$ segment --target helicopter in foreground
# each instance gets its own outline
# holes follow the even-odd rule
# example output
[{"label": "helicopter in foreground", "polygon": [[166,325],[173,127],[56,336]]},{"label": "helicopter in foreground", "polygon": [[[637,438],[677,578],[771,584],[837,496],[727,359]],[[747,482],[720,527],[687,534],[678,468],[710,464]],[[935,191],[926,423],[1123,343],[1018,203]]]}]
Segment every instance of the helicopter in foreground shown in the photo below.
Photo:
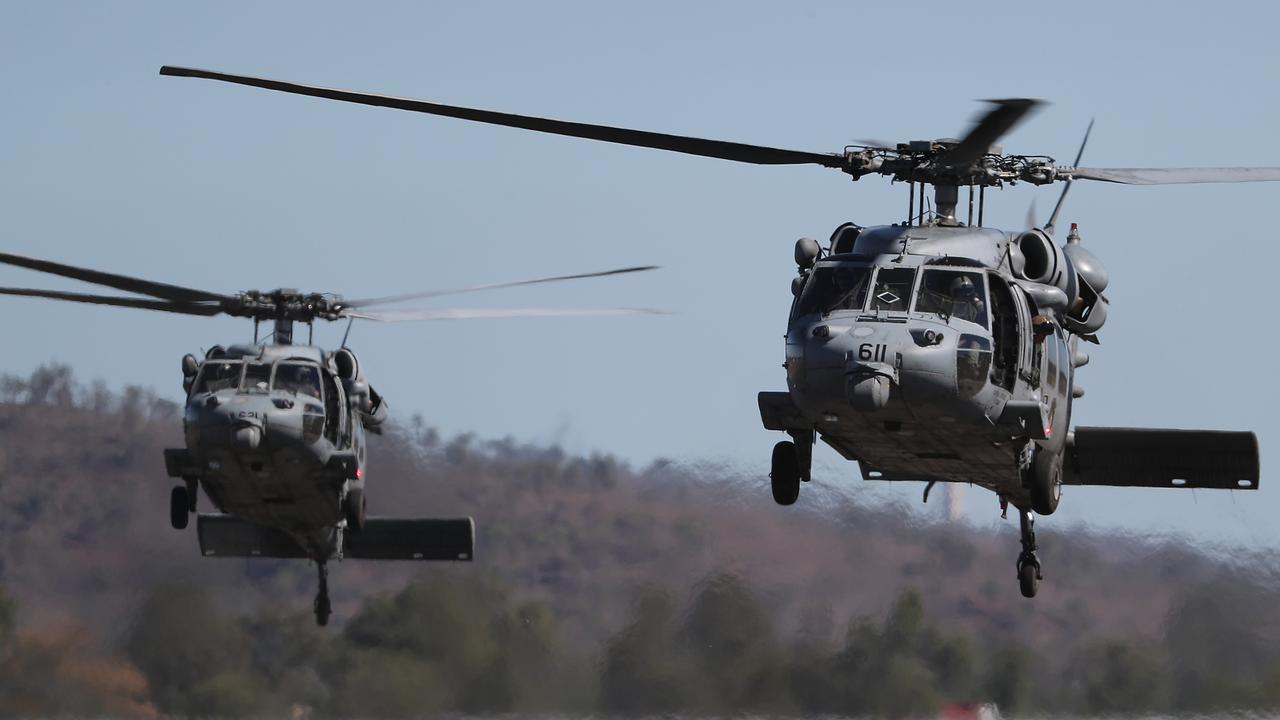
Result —
[{"label": "helicopter in foreground", "polygon": [[[452,294],[646,271],[650,266],[349,301],[332,294],[305,294],[295,290],[251,291],[230,295],[165,284],[1,252],[1,263],[134,293],[140,297],[108,296],[49,290],[0,287],[0,295],[32,297],[210,317],[221,314],[254,320],[254,342],[211,347],[201,359],[189,354],[182,358],[185,448],[164,450],[167,474],[181,481],[171,491],[170,520],[174,529],[186,529],[202,489],[219,513],[197,514],[197,533],[202,554],[207,557],[306,558],[318,564],[318,591],[313,607],[318,625],[326,625],[331,614],[327,562],[337,559],[469,561],[473,558],[474,524],[472,519],[395,518],[367,516],[368,433],[381,434],[387,414],[387,402],[369,383],[355,353],[343,343],[336,351],[294,343],[294,325],[343,320],[353,320],[400,321],[509,317],[633,315],[657,313],[641,309],[507,309],[367,310],[384,304]],[[259,339],[260,323],[272,322],[271,334]]]},{"label": "helicopter in foreground", "polygon": [[[1004,512],[1012,504],[1019,512],[1022,549],[1015,566],[1022,595],[1035,597],[1042,574],[1034,530],[1034,518],[1057,510],[1063,484],[1256,490],[1260,480],[1257,442],[1254,433],[1132,428],[1070,427],[1072,403],[1084,394],[1074,374],[1090,360],[1081,343],[1095,343],[1107,317],[1109,275],[1085,246],[1075,224],[1062,246],[1054,240],[1058,217],[1073,180],[1142,185],[1280,180],[1280,168],[1079,168],[1088,133],[1073,166],[1057,165],[1052,157],[1005,154],[996,142],[1041,103],[1028,99],[998,100],[962,138],[906,142],[890,146],[850,145],[840,153],[815,153],[535,117],[167,65],[160,74],[208,79],[321,98],[425,113],[542,132],[763,165],[814,164],[844,172],[855,181],[867,175],[884,175],[909,186],[907,211],[898,223],[876,226],[840,225],[825,246],[813,239],[798,240],[785,351],[787,392],[761,392],[757,399],[764,427],[790,435],[773,449],[769,484],[777,504],[792,505],[811,476],[812,449],[818,438],[858,465],[864,480],[925,481],[924,500],[936,482],[972,483],[994,491]],[[985,188],[1024,183],[1042,185],[1066,183],[1048,223],[1011,231],[984,227]],[[960,189],[967,189],[968,218],[959,219]],[[925,210],[928,185],[934,193],[931,209]]]}]

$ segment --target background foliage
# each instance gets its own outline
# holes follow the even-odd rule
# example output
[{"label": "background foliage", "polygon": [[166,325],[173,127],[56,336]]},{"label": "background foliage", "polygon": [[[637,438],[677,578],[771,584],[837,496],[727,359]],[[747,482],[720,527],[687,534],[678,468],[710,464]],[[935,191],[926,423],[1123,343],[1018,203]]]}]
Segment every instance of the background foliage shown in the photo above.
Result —
[{"label": "background foliage", "polygon": [[48,714],[258,716],[307,711],[326,716],[403,717],[435,713],[757,713],[921,716],[953,703],[996,702],[1006,714],[1200,712],[1280,708],[1280,605],[1272,562],[1257,552],[1194,549],[1168,540],[1098,535],[1045,522],[1039,532],[1049,575],[1034,603],[1019,598],[1013,573],[1017,531],[938,524],[906,507],[866,508],[812,486],[800,507],[772,507],[763,477],[742,477],[726,469],[660,462],[638,471],[605,456],[571,457],[557,449],[466,437],[442,438],[417,418],[399,424],[375,445],[369,497],[373,513],[477,516],[477,562],[458,566],[344,563],[334,568],[335,628],[313,628],[310,607],[315,572],[303,562],[200,560],[193,535],[168,529],[161,448],[181,443],[178,407],[142,389],[82,386],[64,366],[48,366],[26,378],[0,379],[0,716]]}]

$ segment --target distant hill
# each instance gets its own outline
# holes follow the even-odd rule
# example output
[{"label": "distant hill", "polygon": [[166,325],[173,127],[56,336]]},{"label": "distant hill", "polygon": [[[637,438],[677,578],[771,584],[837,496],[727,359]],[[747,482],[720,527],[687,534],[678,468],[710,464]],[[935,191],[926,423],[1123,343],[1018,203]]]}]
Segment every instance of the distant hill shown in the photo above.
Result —
[{"label": "distant hill", "polygon": [[[920,592],[930,624],[989,648],[1018,647],[1048,682],[1059,683],[1066,662],[1120,641],[1130,647],[1172,648],[1171,619],[1186,633],[1245,634],[1251,668],[1275,662],[1280,611],[1271,560],[1240,555],[1232,566],[1183,546],[1140,542],[1120,536],[1067,534],[1047,523],[1039,533],[1044,555],[1051,557],[1040,596],[1031,602],[1019,596],[1012,566],[1017,547],[1014,529],[999,535],[848,501],[824,512],[773,506],[763,478],[718,477],[714,470],[661,461],[639,471],[607,456],[575,457],[554,448],[466,436],[443,438],[418,419],[396,418],[386,436],[373,439],[368,491],[371,514],[474,515],[479,533],[475,563],[446,570],[411,564],[343,563],[332,572],[337,625],[361,613],[370,597],[383,597],[418,579],[429,585],[469,575],[499,582],[517,602],[537,602],[553,613],[562,643],[583,658],[597,658],[635,617],[637,597],[659,588],[680,603],[692,601],[705,577],[731,578],[749,588],[780,642],[837,646],[846,640],[851,621],[864,615],[879,623],[908,588]],[[208,560],[198,555],[194,531],[177,532],[167,526],[168,487],[160,451],[181,445],[179,408],[137,387],[113,393],[101,385],[80,386],[65,367],[51,366],[28,378],[0,377],[0,584],[16,602],[19,630],[86,625],[102,653],[127,645],[139,609],[157,587],[174,581],[195,587],[228,617],[274,609],[309,611],[314,573],[305,562]],[[1206,627],[1183,628],[1188,612]]]}]

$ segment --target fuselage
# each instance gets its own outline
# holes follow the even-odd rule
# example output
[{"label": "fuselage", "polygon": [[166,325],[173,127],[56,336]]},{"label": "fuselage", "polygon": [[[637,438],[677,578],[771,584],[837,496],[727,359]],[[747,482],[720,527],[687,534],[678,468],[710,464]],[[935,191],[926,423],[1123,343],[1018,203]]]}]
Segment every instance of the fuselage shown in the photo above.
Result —
[{"label": "fuselage", "polygon": [[799,280],[786,338],[787,383],[792,402],[827,443],[848,459],[859,461],[865,479],[966,481],[986,487],[1023,506],[1028,495],[1020,472],[1033,441],[1056,455],[1065,437],[1070,415],[1073,350],[1062,328],[1042,315],[1034,300],[1009,270],[1009,246],[1017,235],[987,228],[932,226],[843,227],[833,238],[830,250]]},{"label": "fuselage", "polygon": [[205,359],[190,386],[184,417],[185,440],[191,463],[199,469],[199,482],[220,511],[265,526],[277,528],[288,533],[313,555],[329,556],[338,540],[334,531],[343,519],[342,499],[351,488],[364,486],[365,433],[360,414],[354,411],[330,358],[317,347],[285,345],[236,345]]}]

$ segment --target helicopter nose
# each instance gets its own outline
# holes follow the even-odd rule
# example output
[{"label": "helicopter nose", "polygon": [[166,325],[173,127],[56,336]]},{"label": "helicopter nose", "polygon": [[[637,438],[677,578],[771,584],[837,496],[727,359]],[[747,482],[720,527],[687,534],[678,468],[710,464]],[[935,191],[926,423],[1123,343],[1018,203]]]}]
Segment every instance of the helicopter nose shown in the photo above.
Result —
[{"label": "helicopter nose", "polygon": [[232,437],[232,445],[238,449],[246,451],[255,450],[260,446],[262,438],[262,429],[255,425],[244,424],[238,426],[233,430]]}]

